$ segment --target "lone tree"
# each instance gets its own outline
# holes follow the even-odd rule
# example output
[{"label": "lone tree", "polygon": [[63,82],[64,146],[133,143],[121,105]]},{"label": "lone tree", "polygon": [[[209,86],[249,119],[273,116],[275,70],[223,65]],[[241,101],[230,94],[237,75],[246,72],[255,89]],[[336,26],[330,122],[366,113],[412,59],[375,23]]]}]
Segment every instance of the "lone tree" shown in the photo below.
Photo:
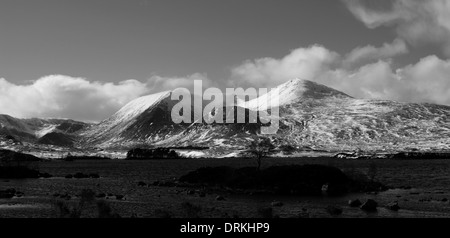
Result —
[{"label": "lone tree", "polygon": [[275,152],[275,147],[272,143],[270,139],[271,138],[263,137],[259,136],[253,140],[248,149],[247,152],[256,159],[258,172],[260,170],[262,161],[263,158]]}]

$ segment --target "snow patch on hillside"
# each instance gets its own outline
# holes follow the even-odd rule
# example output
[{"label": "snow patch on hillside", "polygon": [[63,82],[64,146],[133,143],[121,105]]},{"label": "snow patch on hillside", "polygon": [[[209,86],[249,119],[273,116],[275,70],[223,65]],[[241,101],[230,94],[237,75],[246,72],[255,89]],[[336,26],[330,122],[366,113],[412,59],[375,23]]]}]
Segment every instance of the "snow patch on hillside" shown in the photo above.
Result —
[{"label": "snow patch on hillside", "polygon": [[163,99],[169,97],[171,92],[169,91],[165,91],[163,92],[157,93],[141,97],[138,98],[128,103],[112,116],[116,122],[117,121],[124,121],[129,120],[139,115],[150,107],[154,105]]},{"label": "snow patch on hillside", "polygon": [[39,138],[40,138],[49,133],[53,131],[54,131],[57,126],[58,125],[46,125],[48,126],[44,127],[41,129],[35,132],[35,135]]},{"label": "snow patch on hillside", "polygon": [[269,109],[275,107],[280,107],[278,106],[289,104],[295,101],[305,90],[305,80],[299,79],[293,79],[271,90],[267,94],[262,95],[255,99],[247,101],[239,100],[237,101],[237,105],[251,110],[255,110],[260,111]]}]

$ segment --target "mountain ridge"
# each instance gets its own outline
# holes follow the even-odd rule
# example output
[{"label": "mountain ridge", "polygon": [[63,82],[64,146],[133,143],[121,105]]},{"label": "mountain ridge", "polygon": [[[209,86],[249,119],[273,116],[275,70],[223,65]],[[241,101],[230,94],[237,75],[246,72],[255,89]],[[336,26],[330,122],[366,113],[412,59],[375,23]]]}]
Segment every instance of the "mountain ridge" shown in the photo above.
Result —
[{"label": "mountain ridge", "polygon": [[[450,106],[422,103],[408,103],[385,100],[357,99],[335,89],[308,80],[294,79],[280,85],[270,92],[255,99],[247,101],[238,100],[233,109],[243,108],[248,113],[275,107],[279,109],[279,129],[276,135],[268,135],[277,146],[289,145],[302,150],[306,149],[334,151],[353,150],[378,151],[390,151],[414,149],[423,150],[435,150],[450,149]],[[66,140],[69,145],[72,140],[75,146],[79,148],[125,149],[140,146],[198,146],[209,147],[208,156],[214,156],[242,149],[258,134],[262,124],[246,122],[241,124],[235,123],[222,124],[218,123],[188,123],[174,124],[171,119],[171,109],[180,100],[171,100],[172,91],[166,91],[141,97],[131,101],[110,117],[97,124],[84,124],[69,131],[57,130],[58,126],[47,123],[48,128],[40,126],[39,130],[43,135],[51,133],[46,141],[51,143],[60,136]],[[0,117],[2,128],[14,129],[23,133],[36,134],[26,120],[15,121],[9,117]],[[224,104],[223,111],[227,112],[231,107]],[[202,112],[211,116],[216,108],[212,112]],[[9,123],[9,128],[3,125]]]}]

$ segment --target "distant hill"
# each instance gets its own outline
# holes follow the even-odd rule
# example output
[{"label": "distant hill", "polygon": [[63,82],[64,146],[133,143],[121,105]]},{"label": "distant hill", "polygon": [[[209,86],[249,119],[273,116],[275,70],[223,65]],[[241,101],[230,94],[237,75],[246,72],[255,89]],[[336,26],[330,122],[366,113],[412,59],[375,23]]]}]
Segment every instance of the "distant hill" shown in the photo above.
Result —
[{"label": "distant hill", "polygon": [[0,149],[0,165],[2,165],[6,164],[10,162],[24,162],[41,161],[41,159],[36,157],[32,155],[16,152],[9,150]]},{"label": "distant hill", "polygon": [[[90,124],[67,119],[41,119],[37,118],[27,119],[21,119],[12,117],[8,115],[0,115],[0,141],[13,141],[17,143],[20,142],[37,143],[50,144],[62,146],[72,146],[76,133],[82,129],[90,125]],[[69,140],[73,142],[69,144]]]},{"label": "distant hill", "polygon": [[76,139],[76,137],[69,134],[57,132],[51,132],[46,134],[37,140],[37,143],[42,144],[50,145],[54,145],[66,147],[71,147],[73,146]]}]

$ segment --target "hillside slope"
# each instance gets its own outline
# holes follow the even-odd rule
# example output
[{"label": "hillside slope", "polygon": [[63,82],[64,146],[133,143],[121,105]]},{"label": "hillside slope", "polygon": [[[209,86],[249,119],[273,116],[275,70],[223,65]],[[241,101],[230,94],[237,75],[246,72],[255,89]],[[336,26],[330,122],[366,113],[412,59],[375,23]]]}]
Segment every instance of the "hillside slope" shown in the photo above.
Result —
[{"label": "hillside slope", "polygon": [[[356,99],[340,91],[306,80],[294,79],[279,86],[274,90],[251,101],[238,101],[235,109],[244,107],[247,112],[265,110],[274,107],[279,109],[280,127],[276,135],[270,135],[277,145],[289,145],[300,148],[309,148],[334,151],[359,149],[371,151],[386,151],[412,149],[428,150],[450,149],[450,107],[446,106],[430,104],[404,103],[382,100]],[[170,116],[171,109],[176,102],[170,99],[171,92],[169,91],[139,98],[129,103],[110,118],[85,130],[81,135],[86,143],[106,148],[123,147],[131,147],[141,145],[164,146],[206,146],[218,151],[243,148],[260,130],[261,124],[247,123],[209,124],[205,123],[179,124],[173,123]],[[203,112],[208,115],[212,112]],[[225,113],[224,117],[231,116]]]}]

